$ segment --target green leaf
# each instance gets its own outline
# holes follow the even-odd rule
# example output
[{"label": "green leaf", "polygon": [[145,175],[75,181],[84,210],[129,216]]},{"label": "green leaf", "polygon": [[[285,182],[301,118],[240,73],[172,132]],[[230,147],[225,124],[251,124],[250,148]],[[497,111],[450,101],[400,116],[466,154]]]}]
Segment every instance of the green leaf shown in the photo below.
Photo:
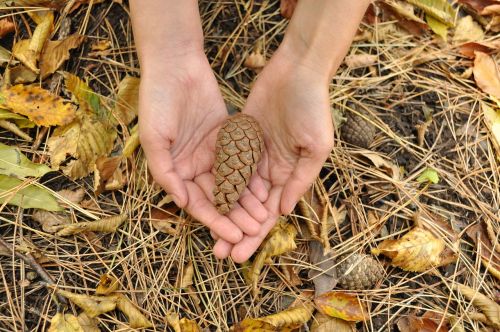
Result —
[{"label": "green leaf", "polygon": [[3,174],[11,176],[15,176],[19,178],[32,177],[38,177],[42,176],[51,170],[48,166],[31,162],[26,156],[22,154],[18,148],[10,146],[0,143],[0,174]]},{"label": "green leaf", "polygon": [[446,42],[447,40],[448,29],[447,25],[443,23],[431,16],[427,14],[426,14],[425,18],[429,26],[432,30],[435,33],[439,36]]},{"label": "green leaf", "polygon": [[408,0],[408,2],[423,10],[426,14],[431,16],[437,20],[445,24],[449,27],[454,27],[457,14],[456,10],[449,4],[447,0]]},{"label": "green leaf", "polygon": [[46,189],[33,185],[22,187],[23,181],[19,179],[0,174],[0,203],[5,203],[25,208],[37,208],[49,211],[61,211],[62,209],[52,194]]},{"label": "green leaf", "polygon": [[417,180],[419,183],[430,182],[436,184],[440,181],[437,171],[431,168],[426,168],[422,173],[417,179]]},{"label": "green leaf", "polygon": [[36,125],[35,124],[27,118],[18,114],[12,112],[8,110],[0,108],[0,120],[13,120],[14,123],[20,128],[32,128]]}]

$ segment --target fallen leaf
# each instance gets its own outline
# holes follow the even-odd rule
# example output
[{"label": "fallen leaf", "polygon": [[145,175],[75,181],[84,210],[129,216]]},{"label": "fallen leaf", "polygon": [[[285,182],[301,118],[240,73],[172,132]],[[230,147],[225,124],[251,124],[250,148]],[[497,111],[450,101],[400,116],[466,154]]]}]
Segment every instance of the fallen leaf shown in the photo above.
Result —
[{"label": "fallen leaf", "polygon": [[[382,2],[377,2],[377,4],[381,10],[382,13],[387,21],[395,20],[398,26],[399,26],[415,36],[419,36],[426,32],[429,28],[425,21],[424,21],[414,14],[414,7],[407,3],[400,1],[396,1],[389,0]],[[391,29],[391,26],[386,26],[386,28]],[[385,26],[381,26],[382,29]],[[395,35],[392,32],[391,35]]]},{"label": "fallen leaf", "polygon": [[435,236],[429,231],[420,227],[415,227],[398,240],[384,240],[378,247],[371,250],[372,254],[376,255],[383,254],[391,259],[391,264],[404,270],[414,272],[424,272],[428,269],[441,266],[443,264],[441,254],[445,249],[445,243],[443,239]]},{"label": "fallen leaf", "polygon": [[128,219],[128,215],[124,214],[101,219],[96,221],[86,222],[81,222],[68,225],[64,225],[56,234],[58,236],[67,236],[91,231],[94,232],[100,232],[107,233],[116,232],[118,228],[124,221]]},{"label": "fallen leaf", "polygon": [[52,41],[48,41],[41,55],[39,63],[40,71],[40,77],[43,79],[52,74],[70,57],[70,50],[79,47],[84,40],[84,36],[78,34],[74,34],[62,40]]},{"label": "fallen leaf", "polygon": [[493,42],[487,42],[484,41],[480,42],[468,42],[463,44],[459,46],[459,52],[465,56],[469,58],[474,59],[476,55],[475,54],[476,52],[480,52],[488,54],[494,52],[498,51],[500,48],[500,42],[497,41]]},{"label": "fallen leaf", "polygon": [[51,320],[51,324],[47,331],[50,332],[86,332],[82,327],[79,322],[78,318],[71,314],[57,313]]},{"label": "fallen leaf", "polygon": [[0,105],[16,113],[24,115],[39,126],[65,125],[71,122],[75,117],[75,110],[72,104],[62,102],[62,98],[52,94],[47,90],[41,88],[35,85],[27,86],[19,84],[11,87],[3,87],[0,91]]},{"label": "fallen leaf", "polygon": [[5,48],[1,46],[0,47],[0,66],[2,66],[8,63],[9,63],[12,65],[17,65],[19,62],[16,60],[12,59],[12,56],[10,51]]},{"label": "fallen leaf", "polygon": [[78,321],[80,325],[83,329],[83,332],[100,332],[100,330],[98,327],[98,321],[96,318],[92,318],[88,316],[85,312],[83,312],[78,315]]},{"label": "fallen leaf", "polygon": [[368,317],[368,311],[365,305],[361,303],[357,296],[341,292],[331,291],[332,292],[325,293],[320,296],[315,298],[314,301],[319,310],[323,313],[330,316],[342,319],[346,321],[365,321]]},{"label": "fallen leaf", "polygon": [[57,213],[39,210],[36,210],[32,215],[32,219],[38,222],[41,226],[43,231],[51,234],[55,233],[61,229],[63,225],[67,225],[71,224],[71,219],[66,214],[62,213]]},{"label": "fallen leaf", "polygon": [[173,312],[167,312],[165,315],[165,319],[167,324],[175,331],[173,332],[183,332],[181,329],[180,324],[180,320],[179,315]]},{"label": "fallen leaf", "polygon": [[500,281],[500,254],[498,250],[498,243],[495,248],[492,242],[496,240],[495,234],[493,234],[494,238],[489,237],[486,224],[484,222],[480,222],[470,227],[466,230],[467,235],[473,240],[476,246],[476,251],[481,257],[481,262],[492,275]]},{"label": "fallen leaf", "polygon": [[400,332],[447,332],[448,328],[446,322],[441,324],[441,319],[437,320],[426,317],[406,316],[401,318],[397,321],[397,325]]},{"label": "fallen leaf", "polygon": [[347,322],[344,320],[326,315],[318,311],[313,318],[313,322],[311,326],[311,332],[354,332],[355,330],[352,325],[352,323]]},{"label": "fallen leaf", "polygon": [[94,191],[97,196],[106,189],[106,184],[112,177],[117,170],[119,170],[119,167],[122,161],[122,156],[116,156],[114,157],[100,157],[96,160],[95,164],[94,173]]},{"label": "fallen leaf", "polygon": [[15,31],[15,25],[11,20],[7,18],[2,18],[4,19],[0,19],[0,39],[4,37],[6,35],[14,31]]},{"label": "fallen leaf", "polygon": [[22,84],[29,83],[33,83],[37,78],[37,74],[32,71],[23,65],[22,64],[12,67],[6,68],[5,76],[6,80],[12,85]]},{"label": "fallen leaf", "polygon": [[114,310],[116,307],[118,298],[115,296],[91,296],[83,294],[77,294],[67,291],[60,289],[56,289],[56,293],[68,299],[83,310],[91,319],[101,314]]},{"label": "fallen leaf", "polygon": [[61,167],[64,173],[74,179],[85,177],[94,169],[96,161],[99,157],[108,155],[112,150],[117,133],[115,129],[110,127],[96,116],[87,112],[82,112],[74,122],[64,127],[57,128],[49,139],[47,143],[50,155],[51,165],[58,169],[68,154],[76,159],[71,161],[65,166]]},{"label": "fallen leaf", "polygon": [[350,55],[345,58],[345,62],[347,66],[354,69],[356,68],[360,68],[369,66],[373,65],[377,62],[378,58],[378,56],[377,55],[367,54],[353,54],[355,55]]},{"label": "fallen leaf", "polygon": [[171,225],[175,225],[179,224],[179,217],[172,213],[168,213],[158,208],[153,208],[151,212],[150,220],[153,227],[157,230],[164,233],[171,235],[176,235],[178,231]]},{"label": "fallen leaf", "polygon": [[49,191],[42,187],[34,184],[24,185],[23,181],[19,179],[0,174],[0,203],[5,203],[21,207],[26,209],[29,208],[37,208],[49,211],[61,211],[62,209],[57,202],[53,195]]},{"label": "fallen leaf", "polygon": [[180,319],[179,323],[180,331],[183,332],[201,332],[201,329],[195,321],[188,319],[184,317],[185,318]]},{"label": "fallen leaf", "polygon": [[122,153],[123,157],[127,158],[131,157],[133,153],[139,146],[140,145],[139,130],[138,124],[136,124],[131,130],[131,135],[126,139],[124,147],[122,151]]},{"label": "fallen leaf", "polygon": [[308,273],[308,277],[314,282],[315,296],[319,296],[322,294],[332,290],[337,285],[337,278],[334,255],[333,252],[323,253],[323,247],[320,242],[314,240],[309,242],[309,250],[310,262],[312,266]]},{"label": "fallen leaf", "polygon": [[32,37],[29,39],[21,40],[15,43],[12,50],[12,54],[20,61],[35,73],[40,73],[37,64],[44,46],[49,36],[53,29],[54,14],[49,10],[43,17],[43,18],[38,24],[33,33]]},{"label": "fallen leaf", "polygon": [[452,284],[452,288],[459,291],[467,300],[471,301],[473,305],[484,313],[489,321],[490,325],[491,325],[495,328],[500,329],[500,305],[483,294],[465,285],[458,283]]},{"label": "fallen leaf", "polygon": [[18,177],[18,178],[33,177],[40,177],[52,170],[49,167],[45,165],[31,162],[24,154],[22,154],[18,148],[13,146],[9,146],[2,143],[0,143],[0,174]]},{"label": "fallen leaf", "polygon": [[127,317],[131,328],[143,328],[152,327],[153,325],[135,306],[131,301],[121,294],[117,296],[117,300],[116,305],[118,309],[124,313]]},{"label": "fallen leaf", "polygon": [[245,319],[233,327],[233,332],[276,332],[277,330],[274,326],[268,323],[262,321],[258,319],[249,318],[245,318]]},{"label": "fallen leaf", "polygon": [[433,32],[439,36],[446,42],[447,40],[448,30],[448,26],[444,23],[439,20],[428,14],[426,14],[425,17],[426,21]]},{"label": "fallen leaf", "polygon": [[494,33],[500,32],[500,15],[496,16],[493,16],[487,25],[485,29],[488,31],[496,32]]},{"label": "fallen leaf", "polygon": [[449,4],[447,0],[406,0],[410,3],[423,10],[427,14],[431,16],[450,27],[453,27],[455,24],[455,20],[457,13],[455,9]]},{"label": "fallen leaf", "polygon": [[102,39],[92,44],[91,49],[93,51],[104,51],[110,48],[112,44],[110,40]]},{"label": "fallen leaf", "polygon": [[498,3],[498,0],[497,1],[490,5],[485,7],[484,8],[480,13],[482,15],[496,15],[500,14],[500,3]]},{"label": "fallen leaf", "polygon": [[250,279],[252,283],[252,290],[255,295],[258,294],[258,280],[262,269],[266,261],[270,259],[271,257],[280,255],[284,253],[295,249],[296,247],[295,239],[297,232],[296,228],[291,224],[287,223],[286,221],[280,220],[277,224],[271,231],[261,246],[261,250],[257,255],[253,263],[249,273]]},{"label": "fallen leaf", "polygon": [[492,136],[491,140],[493,144],[497,151],[497,153],[500,157],[500,111],[496,111],[483,102],[482,105],[482,110],[484,117],[484,121]]},{"label": "fallen leaf", "polygon": [[475,80],[480,89],[489,94],[495,97],[500,99],[500,76],[498,68],[495,62],[491,56],[482,52],[475,52],[476,58],[475,56],[473,71]]},{"label": "fallen leaf", "polygon": [[263,317],[257,319],[264,322],[270,324],[276,328],[290,327],[297,325],[302,325],[308,322],[311,318],[314,311],[313,305],[309,303],[303,305],[287,309],[283,311]]},{"label": "fallen leaf", "polygon": [[497,3],[498,0],[458,0],[458,2],[466,5],[471,8],[472,8],[479,13],[480,13],[487,7],[496,3]]},{"label": "fallen leaf", "polygon": [[440,180],[439,175],[435,169],[431,168],[426,168],[419,176],[417,179],[417,182],[421,183],[425,183],[429,182],[435,184],[439,183]]},{"label": "fallen leaf", "polygon": [[64,72],[63,75],[65,79],[65,85],[66,89],[70,91],[80,106],[82,108],[87,109],[101,117],[107,112],[102,109],[100,97],[83,81],[78,77],[68,72]]},{"label": "fallen leaf", "polygon": [[3,109],[0,108],[0,120],[13,120],[14,123],[21,128],[32,128],[36,125],[33,122],[26,118],[20,115],[7,110]]},{"label": "fallen leaf", "polygon": [[453,44],[459,44],[469,42],[475,42],[480,41],[484,39],[484,33],[481,27],[478,23],[474,21],[470,15],[459,19],[454,33],[453,40]]},{"label": "fallen leaf", "polygon": [[114,276],[107,274],[103,274],[100,278],[98,285],[96,289],[96,294],[99,295],[108,295],[114,292],[119,289],[120,285],[118,281]]},{"label": "fallen leaf", "polygon": [[136,77],[127,76],[118,84],[118,91],[116,97],[115,107],[114,111],[114,115],[120,123],[126,126],[130,124],[138,115],[139,88],[140,84],[140,79]]},{"label": "fallen leaf", "polygon": [[176,283],[176,287],[179,288],[183,289],[193,284],[194,269],[192,261],[190,261],[180,270],[183,273],[179,275],[180,277]]},{"label": "fallen leaf", "polygon": [[401,176],[400,168],[390,161],[386,160],[384,155],[383,157],[380,153],[369,151],[358,152],[360,153],[354,152],[361,157],[368,159],[374,166],[393,178],[395,180],[400,180]]},{"label": "fallen leaf", "polygon": [[254,70],[259,73],[266,64],[266,59],[264,55],[261,52],[253,51],[247,57],[244,62],[244,66]]},{"label": "fallen leaf", "polygon": [[299,0],[280,0],[280,12],[282,16],[288,19],[290,19],[292,16],[298,1]]},{"label": "fallen leaf", "polygon": [[60,201],[65,204],[69,203],[78,204],[84,199],[85,195],[85,191],[83,188],[79,188],[75,190],[64,189],[57,192],[60,197],[61,197]]}]

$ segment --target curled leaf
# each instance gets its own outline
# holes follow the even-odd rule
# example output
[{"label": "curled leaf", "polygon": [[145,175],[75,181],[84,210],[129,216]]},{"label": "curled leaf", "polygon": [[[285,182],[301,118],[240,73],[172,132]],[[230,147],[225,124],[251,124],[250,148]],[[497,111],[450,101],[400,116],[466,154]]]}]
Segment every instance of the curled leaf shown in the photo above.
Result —
[{"label": "curled leaf", "polygon": [[62,40],[52,41],[47,42],[42,54],[40,58],[40,75],[42,79],[54,73],[65,61],[69,59],[70,55],[70,50],[79,47],[83,40],[84,40],[84,36],[78,34],[74,34]]},{"label": "curled leaf", "polygon": [[483,221],[470,227],[466,231],[468,236],[475,242],[476,248],[477,253],[481,255],[481,261],[483,265],[487,268],[489,272],[499,280],[500,280],[500,253],[493,244],[492,240],[495,241],[496,235],[493,239],[488,237],[487,225]]},{"label": "curled leaf", "polygon": [[182,274],[180,279],[178,280],[176,288],[177,287],[183,289],[193,284],[194,269],[192,261],[190,261],[186,264],[182,270]]},{"label": "curled leaf", "polygon": [[63,225],[67,225],[71,223],[70,218],[66,214],[62,213],[57,213],[39,210],[36,210],[32,215],[33,220],[37,221],[41,226],[43,231],[51,234],[55,233],[61,229]]},{"label": "curled leaf", "polygon": [[273,325],[258,319],[248,318],[247,318],[242,321],[233,327],[233,331],[236,332],[274,332],[277,330],[276,329]]},{"label": "curled leaf", "polygon": [[485,53],[481,52],[475,52],[476,58],[475,56],[473,71],[475,80],[480,89],[485,92],[495,97],[500,99],[500,74],[497,66],[495,62],[491,56]]},{"label": "curled leaf", "polygon": [[46,332],[85,332],[85,331],[80,324],[78,318],[71,314],[57,313],[51,320],[50,328]]},{"label": "curled leaf", "polygon": [[96,294],[101,295],[107,295],[119,289],[120,285],[118,281],[114,276],[106,274],[103,274],[100,279],[99,283],[96,289]]},{"label": "curled leaf", "polygon": [[431,168],[426,168],[417,179],[417,182],[422,183],[430,182],[435,184],[439,183],[439,176],[436,170],[435,170]]},{"label": "curled leaf", "polygon": [[135,306],[133,303],[121,294],[117,296],[117,300],[116,305],[118,309],[124,313],[127,317],[131,328],[143,328],[152,327],[153,325]]},{"label": "curled leaf", "polygon": [[117,304],[117,296],[103,296],[103,297],[84,295],[86,294],[76,294],[65,290],[57,289],[56,291],[59,295],[63,296],[68,299],[83,310],[88,316],[92,318],[97,316],[103,313],[111,311],[115,309]]},{"label": "curled leaf", "polygon": [[136,124],[131,130],[131,134],[127,139],[124,146],[122,153],[122,155],[126,158],[131,157],[133,153],[139,146],[140,145],[139,132],[138,124]]},{"label": "curled leaf", "polygon": [[90,222],[81,222],[73,224],[68,225],[64,225],[61,230],[58,231],[56,235],[61,236],[65,236],[77,234],[90,231],[95,232],[101,232],[108,233],[115,232],[117,229],[128,217],[125,213],[121,215],[119,215],[98,220]]},{"label": "curled leaf", "polygon": [[308,322],[311,318],[314,311],[314,306],[310,303],[300,306],[295,307],[270,315],[257,319],[270,324],[276,328],[289,327],[296,325],[302,325]]},{"label": "curled leaf", "polygon": [[75,117],[75,110],[72,104],[62,102],[62,98],[52,94],[48,91],[33,85],[27,86],[19,84],[11,87],[5,87],[0,90],[0,105],[16,113],[24,115],[38,125],[42,126],[65,125],[71,122]]},{"label": "curled leaf", "polygon": [[454,289],[459,291],[467,300],[471,301],[474,306],[483,312],[486,316],[490,324],[495,328],[500,329],[500,305],[483,294],[467,286],[462,284],[457,283],[453,285]]},{"label": "curled leaf", "polygon": [[441,323],[441,319],[432,319],[432,317],[425,317],[425,314],[423,317],[409,316],[405,316],[398,320],[397,325],[400,332],[447,332],[448,328],[446,322]]},{"label": "curled leaf", "polygon": [[320,311],[325,314],[334,317],[342,319],[346,321],[365,321],[368,317],[368,311],[365,305],[361,303],[357,296],[341,292],[332,291],[323,294],[320,296],[315,298],[314,301]]},{"label": "curled leaf", "polygon": [[354,330],[352,324],[344,320],[326,315],[318,311],[313,318],[313,322],[311,328],[311,332],[329,332],[333,331],[338,332],[353,332]]}]

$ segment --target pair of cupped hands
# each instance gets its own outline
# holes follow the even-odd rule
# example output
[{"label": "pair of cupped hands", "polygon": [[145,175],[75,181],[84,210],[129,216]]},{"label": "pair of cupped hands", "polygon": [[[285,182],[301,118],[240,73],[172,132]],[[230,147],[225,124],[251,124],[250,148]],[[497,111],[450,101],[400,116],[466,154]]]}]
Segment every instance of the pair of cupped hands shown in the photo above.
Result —
[{"label": "pair of cupped hands", "polygon": [[258,77],[252,88],[242,112],[252,115],[258,120],[263,130],[265,147],[260,163],[248,186],[233,209],[226,215],[219,214],[213,203],[214,176],[211,171],[215,160],[215,143],[217,134],[222,122],[229,116],[215,77],[203,50],[199,49],[169,58],[151,69],[142,69],[139,112],[140,140],[148,161],[148,166],[154,179],[173,197],[176,204],[210,229],[213,238],[217,240],[213,250],[218,258],[232,257],[235,262],[244,262],[255,252],[281,215],[291,213],[295,205],[317,176],[333,145],[333,128],[328,95],[328,76],[296,60],[284,50],[278,49]]}]

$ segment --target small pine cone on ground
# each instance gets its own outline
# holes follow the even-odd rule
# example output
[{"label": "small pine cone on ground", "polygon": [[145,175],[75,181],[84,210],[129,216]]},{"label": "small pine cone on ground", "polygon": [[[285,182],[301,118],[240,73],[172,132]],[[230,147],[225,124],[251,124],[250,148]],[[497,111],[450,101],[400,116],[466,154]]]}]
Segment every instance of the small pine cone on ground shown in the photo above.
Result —
[{"label": "small pine cone on ground", "polygon": [[225,214],[229,212],[244,190],[247,186],[252,175],[256,170],[258,162],[260,161],[262,152],[264,148],[263,133],[256,119],[249,115],[240,113],[228,118],[223,124],[217,135],[216,148],[216,158],[213,169],[215,176],[215,183],[214,194],[216,207],[221,214]]},{"label": "small pine cone on ground", "polygon": [[351,112],[347,112],[346,116],[346,120],[341,127],[341,138],[346,142],[359,147],[364,148],[368,148],[373,141],[376,133],[376,127],[366,120],[360,116]]},{"label": "small pine cone on ground", "polygon": [[337,267],[337,277],[339,278],[338,283],[341,288],[350,290],[361,289],[372,289],[376,283],[383,279],[385,272],[382,265],[376,260],[368,255],[352,253],[339,257],[337,261],[341,262]]}]

